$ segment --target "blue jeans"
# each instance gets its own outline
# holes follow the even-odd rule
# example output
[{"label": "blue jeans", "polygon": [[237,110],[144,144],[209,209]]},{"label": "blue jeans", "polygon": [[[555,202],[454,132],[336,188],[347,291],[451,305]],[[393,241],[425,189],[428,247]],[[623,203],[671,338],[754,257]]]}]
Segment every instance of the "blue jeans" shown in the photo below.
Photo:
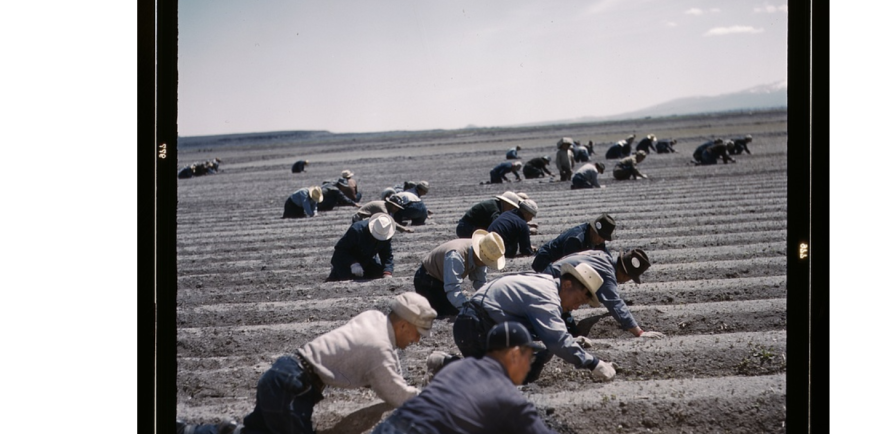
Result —
[{"label": "blue jeans", "polygon": [[375,279],[382,278],[384,274],[384,266],[380,261],[378,255],[376,255],[368,261],[359,261],[364,271],[364,277],[359,277],[355,276],[351,273],[350,264],[347,265],[339,263],[334,263],[331,258],[331,272],[326,281],[358,280],[365,279]]},{"label": "blue jeans", "polygon": [[[454,341],[464,357],[471,357],[480,358],[484,356],[486,352],[486,339],[489,331],[494,324],[490,324],[486,321],[477,317],[472,309],[466,303],[453,325],[453,335]],[[535,360],[531,365],[530,370],[525,379],[523,385],[536,381],[542,371],[545,364],[551,360],[553,356],[551,352],[547,348],[535,352]],[[532,339],[537,340],[534,335]]]},{"label": "blue jeans", "polygon": [[295,203],[289,197],[285,203],[284,211],[282,218],[292,218],[305,217],[304,209]]},{"label": "blue jeans", "polygon": [[298,360],[292,356],[281,356],[261,377],[257,384],[256,405],[254,411],[244,418],[242,434],[314,434],[311,419],[314,405],[324,398],[320,390],[312,386],[308,375],[303,369]]},{"label": "blue jeans", "polygon": [[447,298],[443,282],[429,275],[423,265],[418,268],[413,280],[415,292],[425,297],[429,302],[430,306],[437,311],[438,316],[455,316],[459,314],[459,309],[453,306]]},{"label": "blue jeans", "polygon": [[396,212],[394,216],[396,222],[401,223],[405,220],[410,220],[413,226],[424,225],[427,218],[428,217],[427,208],[424,202],[419,201],[415,202],[411,202],[405,205],[404,209]]},{"label": "blue jeans", "polygon": [[587,184],[586,176],[580,173],[576,173],[572,178],[572,188],[576,189],[583,188],[592,188],[592,185]]},{"label": "blue jeans", "polygon": [[712,165],[717,164],[717,159],[711,152],[707,151],[703,151],[702,155],[701,156],[701,164],[704,165]]},{"label": "blue jeans", "polygon": [[397,416],[396,412],[390,416],[374,428],[371,434],[425,434],[422,430],[416,426],[414,426],[412,422],[404,420]]}]

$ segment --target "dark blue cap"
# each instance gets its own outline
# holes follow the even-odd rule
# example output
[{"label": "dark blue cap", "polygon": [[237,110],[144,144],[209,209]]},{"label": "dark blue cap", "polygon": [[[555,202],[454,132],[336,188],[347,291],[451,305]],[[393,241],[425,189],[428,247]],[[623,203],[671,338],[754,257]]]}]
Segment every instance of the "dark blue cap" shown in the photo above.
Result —
[{"label": "dark blue cap", "polygon": [[544,348],[532,340],[531,335],[525,326],[517,322],[504,322],[494,326],[488,333],[487,342],[487,351],[490,351],[515,347],[520,346],[527,346],[535,350],[540,350]]}]

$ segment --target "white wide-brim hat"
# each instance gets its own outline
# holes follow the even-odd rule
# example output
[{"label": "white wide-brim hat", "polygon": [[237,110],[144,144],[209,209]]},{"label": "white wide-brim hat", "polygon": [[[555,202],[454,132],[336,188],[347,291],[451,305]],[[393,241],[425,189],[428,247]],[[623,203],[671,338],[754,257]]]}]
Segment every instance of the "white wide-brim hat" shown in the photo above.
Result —
[{"label": "white wide-brim hat", "polygon": [[369,229],[373,237],[378,240],[383,241],[391,239],[395,232],[395,223],[390,215],[383,213],[377,213],[372,215],[368,224]]}]

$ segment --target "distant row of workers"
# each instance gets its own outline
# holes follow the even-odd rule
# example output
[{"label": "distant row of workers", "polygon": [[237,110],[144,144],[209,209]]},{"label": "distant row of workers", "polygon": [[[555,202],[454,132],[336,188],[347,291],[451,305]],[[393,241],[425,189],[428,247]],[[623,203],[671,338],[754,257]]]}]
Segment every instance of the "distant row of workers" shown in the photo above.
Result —
[{"label": "distant row of workers", "polygon": [[221,162],[220,158],[214,158],[213,160],[195,163],[185,167],[178,171],[178,179],[185,179],[204,175],[215,174],[220,171],[219,167]]}]

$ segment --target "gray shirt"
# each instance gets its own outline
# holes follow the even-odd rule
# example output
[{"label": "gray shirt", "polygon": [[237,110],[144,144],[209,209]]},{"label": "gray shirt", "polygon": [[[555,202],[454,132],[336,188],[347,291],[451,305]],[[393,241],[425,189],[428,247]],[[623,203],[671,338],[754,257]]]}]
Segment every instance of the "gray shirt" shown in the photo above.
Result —
[{"label": "gray shirt", "polygon": [[594,357],[577,344],[569,333],[562,317],[563,312],[559,295],[559,280],[545,274],[526,273],[503,276],[488,283],[472,296],[472,302],[482,306],[494,322],[515,321],[521,323],[543,343],[551,353],[578,368],[587,368],[594,362]]}]

